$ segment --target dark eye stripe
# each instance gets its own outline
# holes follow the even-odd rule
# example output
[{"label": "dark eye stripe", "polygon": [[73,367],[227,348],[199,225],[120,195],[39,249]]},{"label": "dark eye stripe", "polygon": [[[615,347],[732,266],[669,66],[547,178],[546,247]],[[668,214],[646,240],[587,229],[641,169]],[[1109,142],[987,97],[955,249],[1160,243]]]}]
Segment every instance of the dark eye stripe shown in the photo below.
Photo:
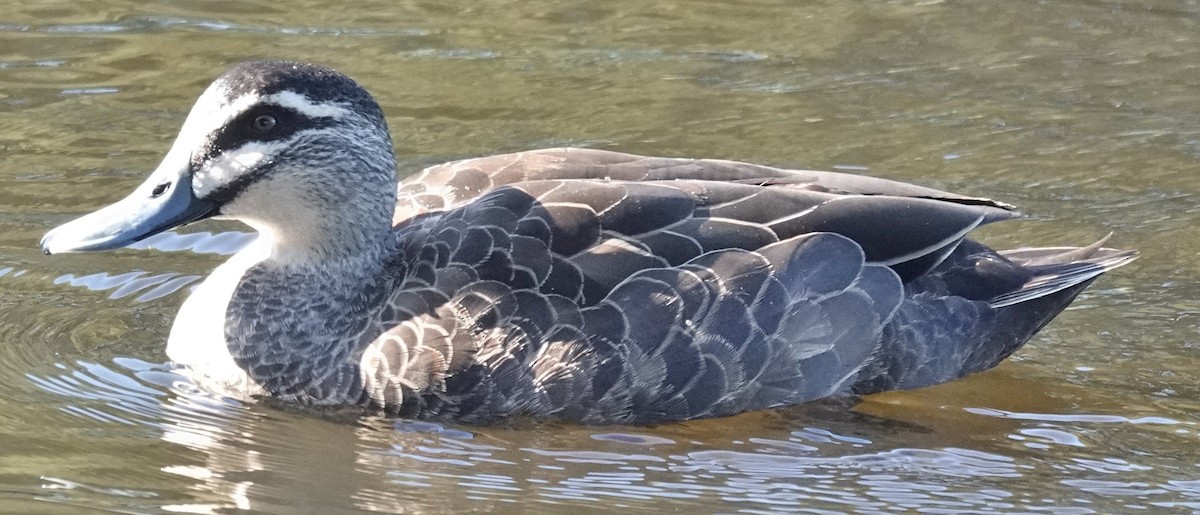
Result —
[{"label": "dark eye stripe", "polygon": [[[205,163],[214,159],[225,151],[238,148],[252,141],[268,141],[286,138],[297,132],[308,129],[327,126],[332,123],[330,119],[309,117],[290,109],[275,105],[256,106],[242,113],[211,134],[201,149],[193,154],[191,163],[194,170],[202,168]],[[263,115],[270,115],[276,120],[275,126],[266,132],[255,128],[255,119]]]}]

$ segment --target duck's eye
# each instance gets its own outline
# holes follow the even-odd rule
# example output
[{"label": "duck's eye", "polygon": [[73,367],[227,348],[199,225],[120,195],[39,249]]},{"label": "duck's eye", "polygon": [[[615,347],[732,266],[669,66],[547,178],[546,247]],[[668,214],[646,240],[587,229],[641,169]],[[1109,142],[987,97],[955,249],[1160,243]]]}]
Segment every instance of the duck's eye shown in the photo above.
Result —
[{"label": "duck's eye", "polygon": [[153,189],[151,193],[152,197],[157,197],[161,195],[167,191],[170,187],[170,183],[164,183],[158,185]]},{"label": "duck's eye", "polygon": [[253,129],[259,132],[268,132],[275,128],[277,124],[277,120],[274,116],[267,114],[263,114],[253,118],[251,125]]}]

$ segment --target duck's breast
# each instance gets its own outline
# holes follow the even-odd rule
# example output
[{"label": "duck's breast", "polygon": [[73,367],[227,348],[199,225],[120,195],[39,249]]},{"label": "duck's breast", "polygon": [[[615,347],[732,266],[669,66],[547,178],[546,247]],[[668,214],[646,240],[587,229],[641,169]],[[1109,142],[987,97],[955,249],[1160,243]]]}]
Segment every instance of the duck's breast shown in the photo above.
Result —
[{"label": "duck's breast", "polygon": [[261,390],[234,361],[229,351],[225,338],[225,325],[228,306],[236,288],[247,270],[264,259],[269,254],[266,246],[256,242],[251,244],[214,270],[199,286],[194,289],[181,307],[173,323],[166,348],[167,355],[175,364],[185,367],[194,378],[208,388],[228,393],[253,394]]}]

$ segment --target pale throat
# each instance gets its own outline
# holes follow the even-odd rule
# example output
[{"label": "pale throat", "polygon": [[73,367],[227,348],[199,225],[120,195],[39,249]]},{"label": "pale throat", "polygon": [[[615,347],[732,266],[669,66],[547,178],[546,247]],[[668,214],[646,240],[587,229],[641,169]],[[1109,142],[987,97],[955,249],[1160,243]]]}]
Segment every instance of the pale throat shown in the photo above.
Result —
[{"label": "pale throat", "polygon": [[392,258],[396,249],[391,222],[394,200],[389,201],[385,195],[367,195],[351,200],[344,198],[323,198],[315,193],[312,185],[306,186],[296,180],[265,180],[251,185],[237,198],[221,208],[221,217],[241,221],[260,233],[256,243],[265,258],[263,263],[288,268],[322,269],[351,267],[363,270],[375,269]]},{"label": "pale throat", "polygon": [[386,262],[395,251],[394,239],[390,226],[371,227],[353,223],[339,225],[336,218],[321,220],[310,218],[306,220],[294,219],[285,224],[238,217],[239,220],[255,229],[259,236],[255,243],[265,257],[262,263],[291,267],[320,268],[332,267],[337,268],[350,267],[369,269]]}]

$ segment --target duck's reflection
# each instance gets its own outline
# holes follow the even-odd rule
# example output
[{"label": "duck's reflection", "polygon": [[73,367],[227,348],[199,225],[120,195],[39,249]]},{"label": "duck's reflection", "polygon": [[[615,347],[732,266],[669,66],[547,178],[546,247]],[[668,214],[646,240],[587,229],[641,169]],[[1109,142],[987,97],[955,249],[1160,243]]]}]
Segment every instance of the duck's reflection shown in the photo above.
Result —
[{"label": "duck's reflection", "polygon": [[[1101,505],[1108,499],[1088,481],[1088,473],[1103,473],[1106,481],[1130,485],[1124,476],[1146,478],[1147,465],[1095,455],[1095,425],[1110,431],[1152,431],[1166,421],[1074,415],[1058,426],[1054,416],[1010,411],[1005,402],[989,402],[990,408],[955,408],[947,403],[951,395],[934,391],[872,399],[855,407],[833,401],[721,419],[648,427],[598,427],[524,421],[474,429],[386,419],[354,410],[296,412],[266,403],[215,397],[195,388],[186,378],[161,365],[121,357],[108,364],[83,362],[62,365],[62,374],[29,377],[40,388],[71,400],[63,410],[83,422],[88,431],[139,441],[145,451],[129,463],[155,467],[158,478],[125,501],[173,512],[214,513],[236,511],[335,513],[353,510],[414,513],[516,510],[558,512],[566,510],[669,509],[710,511],[716,507],[772,512],[803,505],[826,510],[1012,510],[1070,506],[1072,497],[1088,496]],[[84,484],[92,496],[114,491],[117,481],[68,476],[44,478],[46,485],[69,498],[72,484]],[[1187,492],[1169,485],[1196,479],[1180,476],[1158,485],[1142,482],[1139,491],[1166,503],[1186,502]],[[1072,398],[1062,391],[1044,393],[1035,406],[1046,413],[1070,413]],[[978,382],[1009,384],[1005,395],[1037,396],[1032,390],[1043,386],[985,374]],[[1003,487],[1016,477],[1025,485],[1034,477],[1048,489],[1031,499]]]},{"label": "duck's reflection", "polygon": [[[136,302],[148,302],[164,298],[198,282],[203,276],[173,272],[154,274],[143,270],[116,274],[103,272],[81,275],[70,273],[57,276],[52,280],[55,285],[66,284],[95,291],[112,291],[108,296],[112,299],[121,299],[137,294]],[[204,254],[232,255],[255,239],[256,234],[239,231],[182,233],[172,232],[162,233],[130,245],[130,249],[152,249],[166,252],[187,251]],[[6,274],[9,269],[0,270],[0,277]]]}]

